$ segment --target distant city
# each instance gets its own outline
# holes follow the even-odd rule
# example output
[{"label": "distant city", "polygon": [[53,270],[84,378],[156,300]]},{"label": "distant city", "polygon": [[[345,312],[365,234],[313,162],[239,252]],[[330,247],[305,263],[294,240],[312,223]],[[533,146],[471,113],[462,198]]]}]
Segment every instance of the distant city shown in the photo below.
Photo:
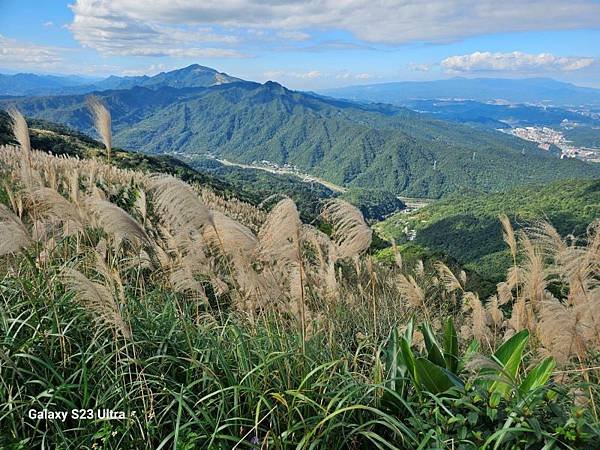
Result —
[{"label": "distant city", "polygon": [[550,151],[552,144],[560,150],[561,154],[561,158],[576,158],[592,162],[600,162],[600,148],[596,148],[579,146],[574,145],[571,141],[567,140],[562,132],[552,128],[544,126],[528,126],[499,130],[518,137],[525,140],[538,143],[539,148],[546,151]]}]

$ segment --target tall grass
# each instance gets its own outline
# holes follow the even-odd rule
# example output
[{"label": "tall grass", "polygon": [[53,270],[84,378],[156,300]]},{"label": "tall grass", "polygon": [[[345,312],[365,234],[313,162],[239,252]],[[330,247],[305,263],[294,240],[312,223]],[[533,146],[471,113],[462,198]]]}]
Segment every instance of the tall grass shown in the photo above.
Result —
[{"label": "tall grass", "polygon": [[[564,239],[543,222],[516,236],[506,219],[502,222],[515,264],[495,297],[485,301],[465,289],[466,273],[456,273],[444,264],[404,266],[399,254],[394,265],[377,264],[368,254],[372,233],[356,208],[339,200],[325,206],[322,217],[329,226],[329,235],[301,222],[294,202],[284,198],[267,213],[172,177],[125,170],[94,160],[55,157],[22,147],[0,148],[2,187],[0,215],[0,411],[1,447],[82,448],[353,448],[540,448],[551,441],[567,448],[590,444],[598,434],[596,381],[597,321],[600,234],[595,223],[584,240]],[[460,393],[432,394],[413,384],[403,396],[390,389],[390,333],[400,329],[417,352],[431,349],[431,333],[442,332],[446,317],[453,317],[467,352],[460,373],[469,380]],[[481,387],[481,373],[466,364],[479,341],[481,353],[490,354],[506,339],[525,328],[535,337],[516,377],[502,381],[510,388],[500,403]],[[551,353],[561,365],[551,385],[541,385],[535,401],[524,402],[518,388],[528,365]],[[49,421],[27,418],[28,410],[90,409],[123,411],[126,419]],[[427,321],[428,327],[406,331],[410,318]]]}]

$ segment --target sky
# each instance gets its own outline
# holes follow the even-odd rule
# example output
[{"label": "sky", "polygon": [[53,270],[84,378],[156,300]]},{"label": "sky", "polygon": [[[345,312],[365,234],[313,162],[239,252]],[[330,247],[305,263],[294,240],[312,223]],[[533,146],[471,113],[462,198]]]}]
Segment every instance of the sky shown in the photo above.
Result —
[{"label": "sky", "polygon": [[273,80],[295,89],[315,90],[342,86],[408,80],[431,80],[458,76],[471,77],[549,77],[581,85],[600,88],[600,0],[307,0],[0,0],[0,73],[23,72],[78,75],[98,78],[110,75],[150,75],[198,63],[241,78],[262,82]]}]

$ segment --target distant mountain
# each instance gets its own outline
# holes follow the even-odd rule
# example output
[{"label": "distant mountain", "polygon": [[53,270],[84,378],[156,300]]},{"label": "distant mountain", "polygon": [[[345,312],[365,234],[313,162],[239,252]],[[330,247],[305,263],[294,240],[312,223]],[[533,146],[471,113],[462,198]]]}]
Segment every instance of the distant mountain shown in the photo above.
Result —
[{"label": "distant mountain", "polygon": [[[183,88],[161,87],[153,89],[143,87],[99,92],[113,113],[114,143],[123,148],[150,153],[211,154],[234,161],[248,163],[265,160],[278,164],[292,164],[301,170],[346,187],[374,188],[408,196],[435,198],[459,191],[494,192],[529,183],[540,183],[563,178],[600,177],[600,165],[587,164],[576,160],[559,160],[556,154],[541,151],[533,144],[499,132],[478,129],[465,125],[434,120],[406,109],[385,105],[362,105],[289,90],[273,81],[265,83],[237,82],[207,87]],[[26,115],[66,124],[86,133],[93,133],[84,95],[18,99],[17,103]]]},{"label": "distant mountain", "polygon": [[29,73],[19,73],[11,75],[0,74],[0,95],[10,95],[14,96],[23,95],[30,95],[41,92],[61,92],[67,88],[89,84],[92,80],[76,76],[64,76],[40,75]]},{"label": "distant mountain", "polygon": [[225,73],[219,72],[211,68],[194,64],[187,67],[167,72],[162,72],[153,76],[146,76],[122,77],[112,76],[85,88],[100,91],[112,89],[129,89],[136,86],[152,88],[165,87],[181,88],[198,87],[206,87],[228,83],[242,81],[241,79],[230,76]]},{"label": "distant mountain", "polygon": [[167,72],[162,72],[153,76],[129,76],[125,77],[111,76],[103,80],[91,82],[87,79],[69,76],[64,77],[27,74],[7,75],[0,74],[0,95],[20,96],[25,95],[58,95],[81,94],[97,91],[120,89],[129,89],[137,86],[150,88],[171,87],[177,88],[198,87],[205,87],[240,81],[241,80],[210,68],[194,64],[187,67]]},{"label": "distant mountain", "polygon": [[496,128],[508,128],[518,126],[552,126],[557,127],[566,122],[589,126],[600,126],[600,119],[595,118],[588,114],[564,107],[554,107],[536,106],[521,104],[508,104],[486,103],[470,100],[413,100],[405,102],[406,107],[438,119],[481,125]]},{"label": "distant mountain", "polygon": [[318,92],[324,95],[352,100],[389,103],[403,105],[412,100],[419,99],[467,99],[481,101],[503,100],[515,103],[524,103],[566,105],[589,105],[600,106],[600,89],[586,88],[567,83],[545,78],[513,79],[481,78],[458,78],[421,82],[413,81],[397,82],[345,87],[320,91]]}]

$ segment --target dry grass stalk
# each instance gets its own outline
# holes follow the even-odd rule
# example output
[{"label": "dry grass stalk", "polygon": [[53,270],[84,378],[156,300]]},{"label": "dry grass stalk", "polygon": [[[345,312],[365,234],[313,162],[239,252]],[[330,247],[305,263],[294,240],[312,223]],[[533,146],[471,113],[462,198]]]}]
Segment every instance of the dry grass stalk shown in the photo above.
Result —
[{"label": "dry grass stalk", "polygon": [[111,159],[112,142],[111,121],[111,116],[107,106],[97,97],[92,95],[87,97],[88,106],[92,114],[95,127],[98,133],[101,137],[103,143],[106,149],[108,162],[110,165]]},{"label": "dry grass stalk", "polygon": [[31,245],[32,241],[30,234],[25,226],[18,217],[11,212],[5,205],[0,204],[0,257],[11,253],[15,253]]},{"label": "dry grass stalk", "polygon": [[157,175],[150,178],[150,186],[151,190],[154,195],[154,205],[164,223],[176,230],[190,232],[199,232],[203,227],[211,225],[212,218],[210,212],[200,200],[198,196],[191,186],[182,181],[170,176]]},{"label": "dry grass stalk", "polygon": [[102,228],[108,232],[114,238],[114,242],[117,247],[125,240],[137,245],[146,245],[151,246],[151,241],[145,230],[134,218],[121,208],[108,201],[90,198],[87,202],[87,205],[90,210],[97,218]]},{"label": "dry grass stalk", "polygon": [[448,266],[442,262],[440,261],[435,263],[435,268],[442,283],[446,292],[451,293],[455,291],[463,291],[464,287]]},{"label": "dry grass stalk", "polygon": [[517,243],[515,233],[509,218],[506,214],[502,214],[499,218],[502,226],[503,240],[507,244],[509,248],[515,265],[516,265],[517,251]]},{"label": "dry grass stalk", "polygon": [[26,152],[28,160],[30,157],[31,147],[30,140],[29,129],[26,121],[24,117],[16,107],[12,107],[7,110],[12,122],[12,130],[14,135],[22,150],[22,151]]},{"label": "dry grass stalk", "polygon": [[29,200],[36,213],[36,217],[63,224],[63,229],[64,235],[70,235],[74,233],[80,233],[84,231],[85,220],[78,207],[66,199],[53,189],[44,187],[35,190],[29,196]]},{"label": "dry grass stalk", "polygon": [[338,199],[334,199],[327,204],[322,213],[322,217],[331,224],[333,228],[332,239],[337,247],[337,254],[339,258],[355,257],[363,253],[370,247],[372,236],[372,230],[365,222],[362,214],[357,208],[345,201]]},{"label": "dry grass stalk", "polygon": [[298,211],[294,202],[290,199],[286,198],[277,203],[268,215],[258,234],[258,254],[265,260],[275,277],[280,277],[283,284],[287,286],[289,297],[296,304],[287,308],[299,318],[303,340],[306,336],[305,274],[305,270],[303,266],[301,244],[301,223]]},{"label": "dry grass stalk", "polygon": [[412,275],[398,274],[395,281],[400,296],[407,300],[412,307],[421,308],[425,306],[425,294],[423,290]]},{"label": "dry grass stalk", "polygon": [[131,331],[129,327],[125,322],[122,316],[119,306],[107,286],[90,280],[80,272],[74,269],[66,268],[62,271],[62,276],[66,283],[73,292],[77,301],[81,304],[97,317],[105,324],[113,328],[117,331],[126,339],[132,339]]}]

